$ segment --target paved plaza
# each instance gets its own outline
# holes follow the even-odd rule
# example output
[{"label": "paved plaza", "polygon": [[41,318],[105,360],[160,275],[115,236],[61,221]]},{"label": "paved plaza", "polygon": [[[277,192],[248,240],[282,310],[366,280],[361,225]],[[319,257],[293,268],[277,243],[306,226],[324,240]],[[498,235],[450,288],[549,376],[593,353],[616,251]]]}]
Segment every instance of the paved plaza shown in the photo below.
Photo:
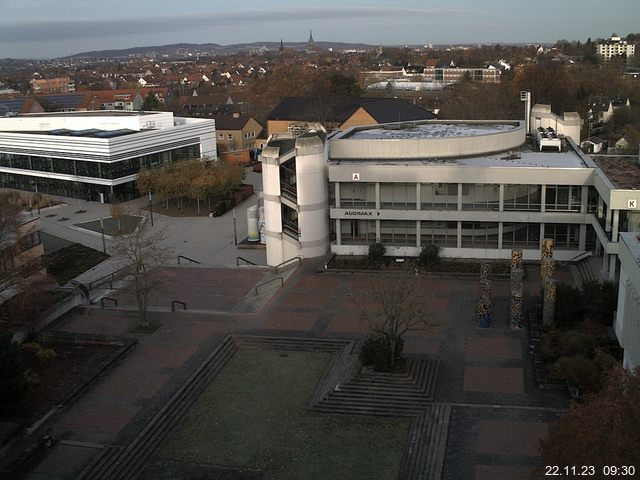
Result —
[{"label": "paved plaza", "polygon": [[[26,479],[43,480],[75,478],[104,448],[125,449],[228,334],[238,334],[358,340],[368,331],[361,318],[363,300],[375,309],[380,301],[370,294],[374,274],[329,273],[318,269],[323,260],[308,260],[284,274],[284,286],[272,282],[257,295],[255,288],[278,276],[265,266],[265,250],[241,250],[234,244],[232,212],[220,218],[170,218],[155,211],[153,228],[164,230],[175,253],[197,260],[202,264],[166,265],[153,273],[160,281],[150,296],[150,322],[162,325],[152,333],[133,333],[130,329],[137,324],[136,300],[117,285],[116,289],[92,291],[92,297],[108,296],[119,301],[117,308],[100,309],[98,305],[78,307],[51,326],[58,331],[136,338],[139,343],[92,385],[80,398],[51,417],[43,428],[51,431],[57,441],[45,454],[35,459]],[[452,407],[442,479],[528,478],[539,462],[538,453],[539,442],[547,433],[549,424],[569,406],[562,392],[539,390],[535,384],[527,331],[510,331],[508,318],[510,288],[508,278],[491,278],[492,328],[479,329],[475,311],[480,291],[478,276],[420,276],[420,289],[439,325],[432,331],[409,332],[405,338],[405,353],[435,357],[439,365],[434,401]],[[72,225],[109,215],[108,206],[70,200],[68,205],[57,209],[58,217],[42,217],[43,231],[64,241],[77,242],[102,250],[102,237],[77,229]],[[120,268],[123,262],[112,258],[76,279],[86,284]],[[539,267],[526,266],[525,290],[530,296],[539,294]],[[238,239],[246,237],[246,207],[258,203],[255,195],[236,210]],[[558,266],[555,277],[562,281],[572,282],[570,269]],[[259,266],[236,267],[236,257],[247,258]],[[188,310],[171,312],[172,299],[184,303]],[[131,208],[145,205],[143,199],[130,203]],[[259,176],[249,177],[258,190]],[[70,220],[57,221],[62,215]]]},{"label": "paved plaza", "polygon": [[[32,470],[27,478],[41,480],[72,478],[106,445],[126,447],[191,373],[228,333],[238,333],[283,336],[359,339],[367,329],[359,319],[359,307],[354,298],[367,292],[371,281],[370,275],[317,273],[318,261],[305,261],[259,311],[252,313],[234,313],[234,307],[263,279],[264,270],[220,267],[168,267],[161,272],[166,281],[161,297],[177,296],[198,307],[197,311],[172,312],[167,308],[152,310],[151,319],[163,325],[151,335],[128,332],[137,322],[134,308],[105,309],[84,307],[68,314],[55,325],[55,329],[72,332],[135,337],[139,343],[129,354],[98,381],[86,394],[50,420],[49,427],[58,441]],[[422,290],[430,299],[434,314],[442,323],[435,333],[411,332],[406,336],[406,352],[436,356],[441,364],[434,401],[450,403],[452,408],[444,468],[444,479],[526,478],[538,463],[538,446],[552,422],[567,405],[564,394],[536,389],[534,383],[526,331],[514,332],[508,328],[507,309],[508,278],[492,280],[494,312],[492,329],[479,329],[474,314],[479,288],[477,278],[443,276],[422,278]],[[526,282],[530,291],[535,288],[538,271],[528,266]]]}]

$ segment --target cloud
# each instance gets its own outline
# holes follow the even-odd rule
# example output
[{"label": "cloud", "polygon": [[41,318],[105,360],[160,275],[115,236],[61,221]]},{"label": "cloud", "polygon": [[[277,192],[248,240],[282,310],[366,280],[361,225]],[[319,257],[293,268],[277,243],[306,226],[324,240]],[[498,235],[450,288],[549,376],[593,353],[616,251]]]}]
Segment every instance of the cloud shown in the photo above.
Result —
[{"label": "cloud", "polygon": [[418,19],[430,22],[441,20],[465,20],[489,13],[483,12],[460,10],[397,8],[396,7],[297,7],[289,9],[276,9],[197,14],[178,16],[164,16],[93,20],[65,20],[0,23],[0,42],[15,43],[117,36],[122,35],[138,35],[165,32],[183,32],[195,30],[242,26],[255,26],[264,23],[272,23],[295,22],[307,24],[328,20],[335,22],[351,22],[359,19],[378,20],[388,25],[389,21],[405,19],[414,21]]}]

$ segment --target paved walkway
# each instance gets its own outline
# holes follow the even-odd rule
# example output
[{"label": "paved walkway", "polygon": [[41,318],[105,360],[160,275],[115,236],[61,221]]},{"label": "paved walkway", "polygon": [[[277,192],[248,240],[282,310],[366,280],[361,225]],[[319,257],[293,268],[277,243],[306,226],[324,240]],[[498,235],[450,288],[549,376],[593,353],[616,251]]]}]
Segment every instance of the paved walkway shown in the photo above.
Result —
[{"label": "paved walkway", "polygon": [[[217,266],[236,266],[236,257],[241,256],[259,265],[266,265],[266,250],[241,249],[236,246],[233,231],[233,211],[229,211],[220,217],[170,217],[162,214],[162,207],[155,205],[153,213],[154,225],[151,229],[163,231],[166,238],[165,245],[171,248],[174,254],[171,261],[175,264],[179,255],[194,259],[204,265]],[[110,205],[61,197],[64,204],[41,210],[42,231],[71,242],[76,242],[101,251],[103,246],[101,234],[77,227],[78,224],[110,216]],[[239,243],[247,237],[247,209],[258,203],[258,193],[262,188],[261,175],[246,168],[247,175],[244,183],[253,184],[255,193],[235,209],[236,217],[237,239]],[[77,278],[81,282],[87,284],[99,278],[106,276],[124,266],[122,259],[110,258]],[[125,203],[127,211],[133,214],[149,215],[146,210],[140,210],[148,205],[145,197]],[[107,253],[111,253],[111,240],[107,237],[105,241]],[[60,221],[61,217],[69,220]]]},{"label": "paved walkway", "polygon": [[[227,333],[238,332],[280,335],[360,338],[366,329],[359,320],[359,307],[353,298],[366,297],[371,279],[366,275],[316,274],[317,261],[306,261],[291,277],[284,287],[257,313],[234,313],[234,308],[262,275],[259,270],[186,268],[167,274],[171,279],[166,295],[179,293],[191,296],[189,301],[216,313],[152,311],[152,320],[162,322],[162,328],[151,334],[132,334],[126,331],[136,323],[135,312],[87,308],[73,312],[56,325],[56,329],[76,332],[136,336],[140,344],[79,400],[53,419],[50,426],[59,442],[31,472],[27,478],[41,480],[71,478],[94,456],[102,445],[127,445],[184,380]],[[444,479],[526,478],[538,462],[539,439],[545,436],[549,425],[567,405],[565,396],[559,393],[538,390],[534,384],[526,334],[508,329],[508,279],[492,281],[494,313],[492,329],[479,329],[474,313],[479,291],[478,279],[473,278],[436,277],[422,279],[422,290],[430,297],[434,314],[444,323],[436,333],[413,332],[406,337],[406,352],[427,353],[439,357],[440,369],[435,401],[453,404],[444,471]],[[530,292],[536,292],[539,272],[527,266],[526,289]],[[193,279],[201,279],[206,288],[194,288]],[[242,281],[242,286],[235,289],[229,285]],[[560,268],[558,275],[571,275]]]}]

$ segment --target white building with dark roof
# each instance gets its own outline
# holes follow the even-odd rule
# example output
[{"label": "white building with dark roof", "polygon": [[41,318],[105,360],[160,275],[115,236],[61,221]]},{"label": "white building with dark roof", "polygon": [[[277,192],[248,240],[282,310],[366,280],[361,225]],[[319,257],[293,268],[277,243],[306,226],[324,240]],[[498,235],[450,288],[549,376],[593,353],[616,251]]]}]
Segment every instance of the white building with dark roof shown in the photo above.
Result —
[{"label": "white building with dark roof", "polygon": [[96,201],[110,201],[116,198],[127,199],[137,196],[135,181],[141,168],[165,165],[179,160],[205,157],[217,158],[214,120],[175,117],[168,112],[87,111],[78,112],[29,114],[0,118],[0,187],[26,190]]}]

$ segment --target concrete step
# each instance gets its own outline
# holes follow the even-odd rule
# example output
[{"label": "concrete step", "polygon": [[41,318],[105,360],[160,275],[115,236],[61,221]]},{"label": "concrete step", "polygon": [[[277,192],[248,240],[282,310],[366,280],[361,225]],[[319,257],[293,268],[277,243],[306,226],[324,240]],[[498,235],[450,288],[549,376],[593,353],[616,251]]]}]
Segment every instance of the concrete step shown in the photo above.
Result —
[{"label": "concrete step", "polygon": [[183,415],[207,386],[211,380],[224,366],[234,354],[238,348],[231,336],[227,336],[185,381],[128,446],[112,455],[104,461],[96,462],[94,466],[86,471],[84,478],[94,480],[115,480],[135,478],[136,473],[140,471],[148,457],[172,427],[179,422]]},{"label": "concrete step", "polygon": [[412,425],[409,436],[409,440],[401,475],[401,480],[438,480],[442,478],[451,411],[450,404],[435,403],[428,413],[424,412],[416,416]]}]

